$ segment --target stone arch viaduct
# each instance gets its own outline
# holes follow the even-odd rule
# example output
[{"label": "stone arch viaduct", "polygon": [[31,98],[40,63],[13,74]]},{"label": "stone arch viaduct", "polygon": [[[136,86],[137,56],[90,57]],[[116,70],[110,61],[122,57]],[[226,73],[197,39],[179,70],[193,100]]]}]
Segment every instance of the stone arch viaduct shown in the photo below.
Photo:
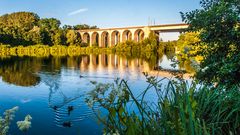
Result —
[{"label": "stone arch viaduct", "polygon": [[154,32],[159,36],[161,32],[182,32],[189,27],[188,26],[187,24],[167,24],[165,25],[143,26],[130,27],[118,28],[110,28],[98,29],[94,29],[78,30],[79,34],[80,33],[82,41],[85,43],[89,44],[90,46],[95,45],[99,46],[100,47],[110,47],[115,45],[121,42],[126,42],[124,41],[131,40],[137,42],[139,42],[144,39],[148,37],[151,32]]}]

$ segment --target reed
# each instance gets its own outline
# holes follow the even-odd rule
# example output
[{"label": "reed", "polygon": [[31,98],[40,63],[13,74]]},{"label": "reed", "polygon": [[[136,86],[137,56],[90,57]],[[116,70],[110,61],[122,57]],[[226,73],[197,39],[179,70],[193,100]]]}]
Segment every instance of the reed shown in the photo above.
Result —
[{"label": "reed", "polygon": [[[167,85],[163,86],[162,81],[165,79],[159,79],[146,75],[148,85],[147,87],[141,94],[136,96],[128,85],[127,81],[118,79],[113,84],[97,84],[95,81],[96,88],[90,92],[86,102],[91,106],[96,104],[102,107],[101,111],[94,110],[98,118],[105,126],[104,133],[109,134],[113,134],[140,135],[138,134],[147,135],[159,134],[166,135],[205,135],[212,134],[210,135],[229,134],[239,134],[240,124],[240,92],[238,88],[229,90],[199,84],[195,81],[189,84],[187,81],[181,80],[169,80]],[[156,93],[157,101],[155,102],[147,99],[146,95],[152,90]],[[100,112],[107,111],[107,116]]]}]

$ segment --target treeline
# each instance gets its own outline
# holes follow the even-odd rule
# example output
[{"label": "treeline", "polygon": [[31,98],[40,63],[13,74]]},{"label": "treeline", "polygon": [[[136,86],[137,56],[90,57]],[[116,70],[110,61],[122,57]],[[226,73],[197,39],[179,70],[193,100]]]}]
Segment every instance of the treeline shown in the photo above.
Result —
[{"label": "treeline", "polygon": [[77,45],[81,45],[81,41],[80,34],[74,31],[75,30],[88,29],[97,29],[97,26],[90,26],[86,24],[81,24],[73,26],[68,25],[60,26],[61,24],[60,20],[53,18],[40,18],[36,13],[28,12],[17,12],[15,13],[7,14],[0,16],[0,44],[8,44],[11,46],[16,46],[21,45],[26,46],[39,44],[46,45],[69,45],[73,44]]}]

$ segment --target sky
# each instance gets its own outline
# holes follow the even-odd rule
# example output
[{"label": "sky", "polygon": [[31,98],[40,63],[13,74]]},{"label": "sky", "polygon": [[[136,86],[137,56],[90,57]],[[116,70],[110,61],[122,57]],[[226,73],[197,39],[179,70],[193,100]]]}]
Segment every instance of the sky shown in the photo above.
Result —
[{"label": "sky", "polygon": [[199,5],[200,0],[0,0],[0,15],[8,13],[16,12],[21,11],[28,11],[37,13],[41,18],[51,18],[51,17],[59,19],[61,21],[62,25],[66,24],[70,25],[83,24],[95,25],[101,28],[121,27],[132,26],[146,26],[150,24],[166,24],[181,23],[182,21],[180,14],[180,12],[185,12],[200,8]]},{"label": "sky", "polygon": [[0,15],[8,13],[16,12],[21,11],[29,11],[37,13],[41,18],[46,18],[53,17],[59,19],[63,24],[74,25],[87,23],[85,24],[96,25],[101,28],[114,27],[134,26],[147,25],[151,22],[157,24],[180,23],[182,22],[181,17],[179,13],[180,11],[184,12],[193,10],[199,8],[199,0],[0,0]]}]

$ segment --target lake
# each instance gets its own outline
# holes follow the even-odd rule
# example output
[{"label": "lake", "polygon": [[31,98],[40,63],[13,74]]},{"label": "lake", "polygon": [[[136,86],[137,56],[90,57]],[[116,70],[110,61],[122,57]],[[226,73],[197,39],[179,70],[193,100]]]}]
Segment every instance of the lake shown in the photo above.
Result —
[{"label": "lake", "polygon": [[[32,128],[26,133],[33,135],[58,135],[97,134],[102,134],[102,126],[97,120],[91,108],[85,103],[85,99],[88,92],[95,88],[93,84],[92,86],[91,81],[94,81],[106,83],[111,83],[117,78],[128,80],[130,86],[136,94],[140,93],[147,85],[145,77],[142,72],[147,72],[151,75],[161,78],[165,77],[170,78],[174,76],[166,71],[159,71],[153,70],[160,66],[164,69],[179,69],[179,67],[175,68],[171,67],[171,59],[168,55],[158,56],[152,58],[146,59],[135,57],[125,57],[114,54],[102,54],[98,55],[90,54],[91,55],[86,55],[70,57],[44,57],[40,58],[34,57],[16,57],[16,56],[1,58],[0,61],[0,113],[2,114],[4,110],[9,109],[15,106],[19,107],[14,120],[11,125],[9,134],[25,134],[17,129],[16,121],[23,120],[28,113],[32,116]],[[93,109],[102,109],[98,106],[94,106]],[[154,95],[149,94],[150,98],[154,99]]]}]

